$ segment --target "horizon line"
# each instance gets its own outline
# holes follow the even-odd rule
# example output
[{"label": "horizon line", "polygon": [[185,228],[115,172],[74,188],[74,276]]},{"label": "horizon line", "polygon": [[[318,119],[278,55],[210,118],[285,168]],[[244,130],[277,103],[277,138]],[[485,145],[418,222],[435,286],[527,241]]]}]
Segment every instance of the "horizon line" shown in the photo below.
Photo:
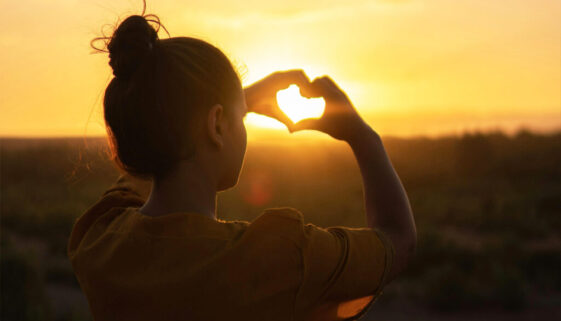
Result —
[{"label": "horizon line", "polygon": [[[402,139],[434,139],[456,137],[460,137],[468,135],[487,135],[500,134],[509,137],[514,137],[524,133],[528,133],[537,136],[553,136],[561,134],[561,126],[558,128],[547,130],[539,130],[523,127],[510,131],[502,129],[485,129],[464,130],[459,133],[452,132],[439,134],[421,134],[407,135],[385,134],[380,134],[381,138]],[[94,140],[101,139],[107,139],[108,135],[47,135],[43,136],[35,135],[0,135],[0,140],[7,139],[33,139],[37,140],[62,139],[90,139]],[[296,139],[303,140],[337,140],[329,137],[311,137],[295,136]],[[259,140],[248,138],[248,142],[259,143]],[[270,136],[276,136],[283,135],[282,133],[269,133]],[[271,143],[270,141],[262,143]],[[278,141],[274,143],[279,143]]]}]

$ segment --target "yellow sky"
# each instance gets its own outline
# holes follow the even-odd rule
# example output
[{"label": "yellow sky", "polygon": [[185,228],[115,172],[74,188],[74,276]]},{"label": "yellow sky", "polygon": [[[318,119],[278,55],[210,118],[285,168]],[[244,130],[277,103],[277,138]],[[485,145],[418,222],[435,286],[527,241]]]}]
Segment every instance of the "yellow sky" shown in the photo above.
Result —
[{"label": "yellow sky", "polygon": [[[276,70],[302,68],[312,77],[328,74],[345,90],[359,111],[380,134],[406,136],[457,133],[467,130],[515,130],[520,127],[547,131],[561,128],[561,0],[425,0],[391,0],[235,1],[215,0],[197,1],[151,0],[147,12],[158,14],[172,36],[190,36],[202,38],[218,46],[229,56],[244,75],[244,84],[249,84]],[[102,94],[111,74],[106,54],[90,54],[89,40],[99,35],[102,24],[113,24],[118,18],[141,12],[141,0],[2,0],[0,6],[0,136],[76,136],[104,134],[101,106]],[[263,132],[251,118],[248,122],[249,138],[253,139]],[[285,130],[271,129],[267,133],[284,135]]]}]

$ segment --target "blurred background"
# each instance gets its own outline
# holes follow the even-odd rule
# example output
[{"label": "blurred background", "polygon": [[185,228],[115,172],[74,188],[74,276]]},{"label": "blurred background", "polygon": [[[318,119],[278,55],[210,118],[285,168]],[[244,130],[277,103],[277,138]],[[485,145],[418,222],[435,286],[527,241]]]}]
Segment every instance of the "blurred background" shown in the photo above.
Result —
[{"label": "blurred background", "polygon": [[[417,256],[402,276],[389,285],[364,320],[552,320],[561,318],[561,120],[561,0],[468,1],[416,0],[285,1],[281,2],[208,0],[203,2],[162,0],[148,2],[147,13],[156,13],[172,36],[200,37],[222,49],[234,63],[246,86],[277,70],[303,68],[311,78],[328,75],[337,82],[370,125],[379,132],[410,197],[418,226],[419,242]],[[93,54],[89,41],[103,34],[109,35],[119,20],[142,11],[142,1],[72,0],[10,0],[0,2],[0,110],[1,320],[92,320],[85,300],[66,257],[66,243],[74,221],[117,179],[118,171],[109,160],[102,110],[103,93],[112,75],[106,54]],[[308,131],[289,134],[284,126],[273,120],[250,113],[246,119],[249,143],[239,185],[219,195],[218,218],[252,220],[268,207],[291,206],[301,211],[308,222],[323,226],[366,226],[361,178],[350,147],[323,134]]]}]

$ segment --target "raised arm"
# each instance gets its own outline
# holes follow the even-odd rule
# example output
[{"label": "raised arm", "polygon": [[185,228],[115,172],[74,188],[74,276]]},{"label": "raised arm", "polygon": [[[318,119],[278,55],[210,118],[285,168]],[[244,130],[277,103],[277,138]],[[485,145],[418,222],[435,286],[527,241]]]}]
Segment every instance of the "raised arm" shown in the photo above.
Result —
[{"label": "raised arm", "polygon": [[319,130],[337,139],[347,142],[350,146],[356,158],[360,168],[363,180],[367,220],[369,227],[377,228],[386,234],[393,243],[395,254],[388,280],[392,280],[404,268],[414,252],[416,245],[416,231],[414,219],[408,198],[399,178],[392,165],[379,136],[359,115],[343,91],[328,77],[322,77],[314,80],[309,86],[301,87],[301,93],[308,97],[324,97],[326,106],[323,116],[319,119],[305,119],[295,124],[291,130],[295,131],[305,129]]},{"label": "raised arm", "polygon": [[394,262],[388,278],[389,282],[403,269],[414,252],[416,245],[416,230],[412,212],[407,195],[396,172],[393,167],[380,138],[376,132],[369,127],[356,130],[356,135],[347,141],[354,153],[360,168],[363,181],[367,219],[369,227],[376,227],[383,231],[392,241],[395,251]]}]

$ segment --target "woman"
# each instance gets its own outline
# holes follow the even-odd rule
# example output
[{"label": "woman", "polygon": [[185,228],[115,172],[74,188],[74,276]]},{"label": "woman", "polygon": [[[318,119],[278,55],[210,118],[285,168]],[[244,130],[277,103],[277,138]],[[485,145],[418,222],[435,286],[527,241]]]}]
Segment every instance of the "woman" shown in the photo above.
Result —
[{"label": "woman", "polygon": [[[219,49],[199,39],[184,37],[158,39],[157,33],[144,16],[130,16],[118,26],[107,46],[114,77],[106,89],[104,100],[104,114],[115,161],[124,172],[113,186],[76,221],[68,245],[68,254],[81,287],[86,295],[95,320],[351,320],[362,316],[387,283],[403,269],[414,250],[416,239],[415,227],[408,199],[377,134],[358,114],[345,94],[327,76],[310,81],[301,70],[276,72],[244,90],[236,72],[227,58]],[[301,213],[289,207],[267,209],[253,221],[223,221],[216,217],[216,193],[236,185],[246,149],[246,134],[243,119],[246,112],[255,112],[278,119],[286,124],[291,132],[306,129],[319,130],[349,144],[358,162],[363,177],[368,228],[322,227],[305,223]],[[294,124],[280,111],[275,99],[276,91],[297,83],[305,97],[323,97],[326,102],[325,114],[319,119],[310,119]]]}]

